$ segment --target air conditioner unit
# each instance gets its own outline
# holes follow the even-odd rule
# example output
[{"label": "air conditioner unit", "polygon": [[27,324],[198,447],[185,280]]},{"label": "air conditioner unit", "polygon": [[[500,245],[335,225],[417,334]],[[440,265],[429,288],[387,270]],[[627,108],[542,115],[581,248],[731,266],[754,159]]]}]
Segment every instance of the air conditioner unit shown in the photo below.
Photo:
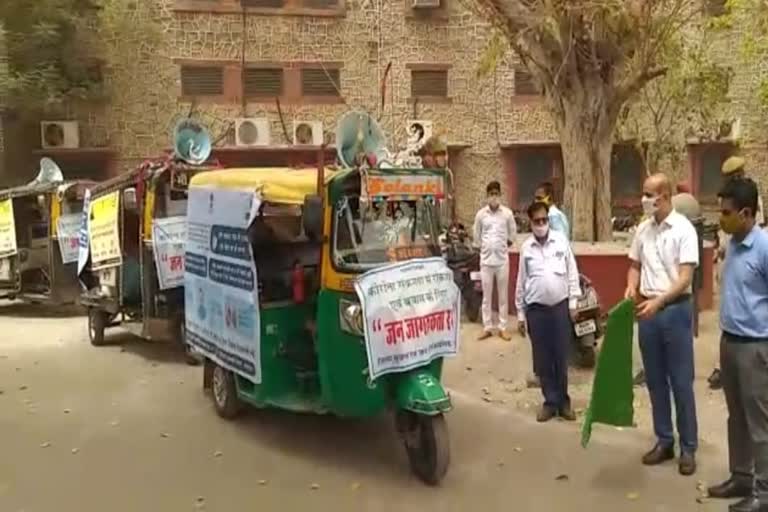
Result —
[{"label": "air conditioner unit", "polygon": [[441,0],[411,0],[411,4],[413,8],[437,8],[441,6]]},{"label": "air conditioner unit", "polygon": [[406,125],[406,129],[408,146],[419,148],[433,135],[433,125],[432,121],[426,120],[409,120]]},{"label": "air conditioner unit", "polygon": [[41,145],[43,149],[74,149],[79,148],[79,126],[77,121],[41,121]]},{"label": "air conditioner unit", "polygon": [[270,124],[268,118],[239,118],[235,120],[236,138],[236,146],[265,146],[270,144]]},{"label": "air conditioner unit", "polygon": [[323,144],[324,140],[323,124],[322,121],[294,121],[293,128],[293,145],[312,145],[319,146]]}]

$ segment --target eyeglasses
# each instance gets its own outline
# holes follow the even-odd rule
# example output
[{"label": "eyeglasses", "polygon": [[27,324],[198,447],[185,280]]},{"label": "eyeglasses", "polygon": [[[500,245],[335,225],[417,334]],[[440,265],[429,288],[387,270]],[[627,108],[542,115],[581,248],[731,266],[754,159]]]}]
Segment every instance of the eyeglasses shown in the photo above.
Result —
[{"label": "eyeglasses", "polygon": [[541,226],[546,225],[548,222],[548,218],[544,217],[545,218],[537,218],[531,219],[531,224]]}]

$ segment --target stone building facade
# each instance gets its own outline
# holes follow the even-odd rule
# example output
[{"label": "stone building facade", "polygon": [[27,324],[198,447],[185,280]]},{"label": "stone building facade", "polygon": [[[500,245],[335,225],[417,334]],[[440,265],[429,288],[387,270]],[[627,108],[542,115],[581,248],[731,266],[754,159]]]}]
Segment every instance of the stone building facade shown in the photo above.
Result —
[{"label": "stone building facade", "polygon": [[[407,120],[431,120],[435,132],[449,142],[461,220],[469,221],[481,203],[487,181],[498,178],[505,185],[511,205],[521,207],[530,200],[535,183],[562,176],[562,164],[552,120],[526,73],[517,67],[514,56],[508,54],[493,76],[477,78],[477,67],[488,41],[489,27],[466,10],[460,0],[441,0],[439,8],[414,8],[414,0],[242,0],[189,0],[147,0],[127,3],[118,16],[136,29],[117,38],[108,30],[102,35],[107,47],[103,73],[108,99],[100,104],[72,105],[59,117],[79,120],[81,152],[52,154],[67,169],[77,169],[84,157],[116,173],[170,148],[175,122],[191,112],[208,126],[220,146],[234,146],[234,120],[238,118],[268,118],[273,147],[292,143],[294,121],[322,121],[326,140],[332,141],[337,118],[350,109],[364,109],[379,119],[393,147],[405,143]],[[617,204],[632,205],[644,175],[630,148],[618,146],[616,152],[613,191]],[[715,167],[704,148],[690,147],[691,180],[700,180]],[[766,165],[765,140],[747,144],[750,161]],[[26,174],[16,169],[13,181],[24,181],[35,173],[33,158]],[[749,82],[737,86],[735,94],[749,94]],[[746,114],[753,111],[746,105],[738,107]]]}]

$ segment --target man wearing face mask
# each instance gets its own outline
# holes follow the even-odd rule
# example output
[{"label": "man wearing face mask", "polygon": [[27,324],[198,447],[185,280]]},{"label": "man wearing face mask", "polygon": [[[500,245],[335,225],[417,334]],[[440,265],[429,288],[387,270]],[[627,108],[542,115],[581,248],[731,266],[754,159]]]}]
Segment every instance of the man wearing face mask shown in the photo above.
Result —
[{"label": "man wearing face mask", "polygon": [[518,329],[523,336],[528,332],[531,340],[535,373],[539,378],[544,399],[544,403],[536,418],[540,422],[545,422],[558,415],[567,421],[574,421],[576,417],[571,407],[567,389],[568,353],[572,334],[571,317],[575,317],[575,310],[580,292],[578,271],[575,258],[568,241],[561,233],[551,229],[548,217],[548,205],[542,202],[535,202],[528,209],[533,235],[526,239],[521,246],[516,288],[516,306],[518,318]]},{"label": "man wearing face mask", "polygon": [[564,235],[567,240],[570,240],[570,226],[566,216],[556,205],[554,199],[554,186],[549,182],[545,182],[538,186],[535,192],[535,201],[545,203],[548,208],[548,216],[550,229],[559,232]]},{"label": "man wearing face mask", "polygon": [[696,470],[695,454],[698,446],[698,432],[693,384],[694,374],[691,285],[694,271],[699,264],[698,241],[695,229],[688,219],[673,209],[671,201],[672,185],[664,174],[655,174],[645,179],[642,201],[644,213],[649,217],[638,226],[629,253],[630,265],[625,296],[636,303],[636,312],[639,322],[639,339],[648,390],[651,400],[654,428],[658,443],[643,457],[642,462],[647,465],[657,465],[673,458],[675,441],[672,421],[670,390],[674,399],[680,445],[679,472],[684,475],[692,475]]},{"label": "man wearing face mask", "polygon": [[722,277],[720,308],[720,325],[722,332],[720,349],[721,377],[729,414],[728,423],[729,467],[732,476],[725,482],[709,489],[709,496],[717,498],[744,498],[729,508],[730,512],[768,512],[768,233],[757,226],[758,192],[756,184],[750,179],[744,178],[727,182],[720,193],[721,205],[720,226],[730,237]]},{"label": "man wearing face mask", "polygon": [[[500,204],[501,188],[499,181],[491,181],[486,188],[488,204],[477,212],[474,224],[474,243],[480,247],[480,266],[483,295],[482,305],[483,331],[479,338],[481,340],[490,338],[497,329],[500,337],[508,342],[512,338],[507,329],[508,312],[509,249],[516,237],[517,228],[513,212],[508,208]],[[494,326],[492,312],[492,296],[495,281],[498,297],[498,325]]]}]

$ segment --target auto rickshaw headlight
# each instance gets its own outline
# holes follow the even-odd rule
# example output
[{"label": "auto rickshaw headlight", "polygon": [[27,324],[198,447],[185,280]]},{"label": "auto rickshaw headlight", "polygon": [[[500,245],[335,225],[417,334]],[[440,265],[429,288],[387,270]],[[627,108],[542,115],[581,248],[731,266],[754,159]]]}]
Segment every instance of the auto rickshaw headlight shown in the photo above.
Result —
[{"label": "auto rickshaw headlight", "polygon": [[346,300],[341,300],[339,305],[340,317],[340,325],[342,330],[350,334],[361,336],[364,334],[363,320],[362,307],[357,303]]}]

